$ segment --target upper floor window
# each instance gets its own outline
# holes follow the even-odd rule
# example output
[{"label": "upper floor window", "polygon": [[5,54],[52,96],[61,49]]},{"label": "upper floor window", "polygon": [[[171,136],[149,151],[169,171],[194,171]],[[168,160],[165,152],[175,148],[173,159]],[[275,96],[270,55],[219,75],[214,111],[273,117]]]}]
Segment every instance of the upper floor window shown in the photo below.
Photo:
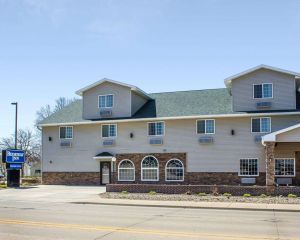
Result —
[{"label": "upper floor window", "polygon": [[248,158],[246,159],[240,159],[240,167],[239,176],[258,176],[258,159],[253,158],[249,159]]},{"label": "upper floor window", "polygon": [[73,127],[71,126],[63,126],[65,127],[61,127],[59,128],[60,134],[60,139],[72,139],[73,137]]},{"label": "upper floor window", "polygon": [[271,83],[264,83],[262,84],[254,84],[253,87],[253,95],[254,99],[271,98],[273,98],[273,84]]},{"label": "upper floor window", "polygon": [[271,132],[271,118],[269,117],[264,117],[262,118],[252,118],[252,124],[251,129],[253,133],[267,133]]},{"label": "upper floor window", "polygon": [[164,122],[150,122],[152,123],[148,123],[148,135],[151,136],[162,136],[164,135],[164,131],[165,127]]},{"label": "upper floor window", "polygon": [[295,159],[291,158],[292,159],[287,158],[289,159],[275,159],[275,175],[278,176],[295,176]]},{"label": "upper floor window", "polygon": [[203,120],[197,120],[197,133],[200,134],[214,134],[215,132],[215,120],[211,119],[207,119]]},{"label": "upper floor window", "polygon": [[107,95],[100,95],[98,100],[99,100],[98,104],[99,108],[112,108],[113,106],[114,98],[115,97],[111,94]]},{"label": "upper floor window", "polygon": [[104,124],[106,125],[102,125],[102,136],[103,138],[116,137],[117,135],[117,125],[115,124]]}]

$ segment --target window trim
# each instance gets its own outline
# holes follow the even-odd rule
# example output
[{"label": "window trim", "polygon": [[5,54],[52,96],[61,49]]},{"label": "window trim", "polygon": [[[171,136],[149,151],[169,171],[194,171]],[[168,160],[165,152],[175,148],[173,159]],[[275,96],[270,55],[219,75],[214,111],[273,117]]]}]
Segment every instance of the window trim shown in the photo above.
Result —
[{"label": "window trim", "polygon": [[[285,158],[274,158],[275,163],[274,174],[275,177],[296,177],[296,163],[295,158],[287,158],[289,157]],[[294,171],[293,175],[276,175],[276,160],[286,160],[288,159],[290,160],[291,159],[292,159],[294,163],[294,169],[293,173]]]},{"label": "window trim", "polygon": [[[144,157],[141,162],[141,177],[141,181],[154,182],[158,182],[159,180],[159,162],[157,158],[152,155],[148,155]],[[148,169],[157,169],[157,176],[156,180],[150,179],[144,179],[143,176],[143,169],[145,169],[142,165],[143,165],[143,161],[148,157],[153,157],[157,162],[157,168],[145,168]]]},{"label": "window trim", "polygon": [[[74,131],[73,130],[74,130],[73,127],[74,126],[59,126],[59,139],[62,140],[72,140],[74,137]],[[61,128],[67,128],[68,127],[72,128],[72,134],[72,138],[61,138],[60,134]]]},{"label": "window trim", "polygon": [[[251,120],[251,133],[257,133],[255,134],[262,133],[271,133],[272,131],[272,118],[270,117],[252,117]],[[261,122],[263,118],[267,118],[270,119],[270,131],[268,132],[262,132],[261,130],[261,126],[262,126]],[[253,132],[253,127],[252,129],[253,122],[252,124],[253,119],[260,119],[260,131],[258,132]]]},{"label": "window trim", "polygon": [[[257,84],[253,84],[253,99],[272,99],[274,98],[273,83],[255,83]],[[272,96],[270,97],[264,97],[263,85],[268,85],[266,84],[271,84],[272,88]],[[262,85],[262,98],[256,98],[254,92],[254,86],[258,86],[256,85]]]},{"label": "window trim", "polygon": [[[253,157],[255,158],[244,157],[246,158],[240,158],[239,161],[239,167],[238,176],[241,177],[258,177],[259,175],[259,171],[260,173],[259,168],[259,158]],[[242,159],[246,160],[246,159],[248,160],[253,159],[257,160],[257,174],[255,175],[249,175],[241,174],[240,170],[241,171],[240,167],[241,161]]]},{"label": "window trim", "polygon": [[[135,164],[129,159],[124,159],[120,161],[118,165],[118,181],[121,182],[134,182],[135,180]],[[132,163],[133,166],[134,176],[133,180],[120,180],[120,166],[122,162],[125,162],[123,161],[128,161]],[[122,169],[130,169],[128,168],[121,168]]]},{"label": "window trim", "polygon": [[[104,139],[112,139],[117,138],[118,127],[117,124],[113,123],[112,124],[108,123],[106,124],[101,124],[101,138]],[[114,125],[115,125],[115,129],[116,135],[114,136],[103,137],[103,126],[105,125],[109,125],[107,126]]]},{"label": "window trim", "polygon": [[[197,119],[196,122],[196,133],[197,135],[201,134],[214,135],[216,131],[216,128],[215,119]],[[214,124],[214,132],[212,133],[207,133],[206,130],[206,121],[210,121],[212,120]],[[198,121],[205,121],[205,133],[198,133]]]},{"label": "window trim", "polygon": [[[147,122],[147,133],[148,137],[164,137],[165,135],[166,126],[165,121],[153,121],[151,122]],[[164,130],[162,135],[155,135],[157,134],[153,135],[149,135],[149,124],[151,123],[163,123],[164,126]]]},{"label": "window trim", "polygon": [[[115,103],[114,98],[115,98],[114,95],[116,94],[105,94],[103,95],[98,95],[98,109],[110,109],[114,107],[114,101]],[[105,96],[105,97],[110,95],[114,96],[113,97],[112,107],[100,107],[100,98],[101,96]]]},{"label": "window trim", "polygon": [[[165,181],[168,182],[184,182],[185,172],[185,168],[183,163],[180,159],[174,158],[170,159],[169,159],[166,164],[165,167]],[[168,180],[167,177],[167,167],[168,163],[172,160],[176,160],[179,161],[182,165],[183,175],[183,179],[181,180]]]}]

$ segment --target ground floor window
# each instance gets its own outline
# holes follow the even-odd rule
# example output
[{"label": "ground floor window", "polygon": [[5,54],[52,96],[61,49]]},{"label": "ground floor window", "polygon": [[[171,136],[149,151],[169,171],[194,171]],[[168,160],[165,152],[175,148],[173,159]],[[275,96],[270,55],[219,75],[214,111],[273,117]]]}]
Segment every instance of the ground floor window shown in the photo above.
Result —
[{"label": "ground floor window", "polygon": [[258,176],[258,159],[252,158],[248,158],[244,159],[240,159],[240,170],[239,175],[242,176]]},{"label": "ground floor window", "polygon": [[158,181],[159,179],[159,172],[158,161],[155,157],[151,156],[147,156],[142,160],[141,167],[141,180],[144,181]]},{"label": "ground floor window", "polygon": [[184,168],[183,164],[180,160],[176,159],[172,159],[167,162],[165,171],[166,177],[166,181],[183,181],[184,179]]},{"label": "ground floor window", "polygon": [[279,159],[275,159],[275,175],[278,176],[295,176],[295,159],[291,158],[277,158]]},{"label": "ground floor window", "polygon": [[119,163],[118,172],[118,181],[134,181],[135,179],[135,170],[133,162],[129,160],[123,160]]}]

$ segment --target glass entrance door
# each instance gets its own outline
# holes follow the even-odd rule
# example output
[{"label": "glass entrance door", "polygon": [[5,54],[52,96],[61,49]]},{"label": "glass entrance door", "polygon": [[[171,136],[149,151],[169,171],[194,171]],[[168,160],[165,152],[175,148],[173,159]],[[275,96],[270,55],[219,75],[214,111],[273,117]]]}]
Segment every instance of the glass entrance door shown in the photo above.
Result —
[{"label": "glass entrance door", "polygon": [[109,184],[110,182],[110,171],[111,173],[110,169],[111,165],[110,162],[100,162],[100,168],[101,180],[101,184],[104,185]]}]

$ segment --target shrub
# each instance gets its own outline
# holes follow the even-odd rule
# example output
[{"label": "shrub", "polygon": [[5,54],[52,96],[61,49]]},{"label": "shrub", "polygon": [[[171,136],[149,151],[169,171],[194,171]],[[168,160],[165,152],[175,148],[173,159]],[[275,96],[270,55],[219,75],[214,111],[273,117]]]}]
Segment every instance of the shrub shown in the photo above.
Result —
[{"label": "shrub", "polygon": [[223,193],[223,196],[228,197],[228,198],[232,196],[232,194],[228,193]]},{"label": "shrub", "polygon": [[187,195],[192,195],[192,192],[190,190],[185,193]]},{"label": "shrub", "polygon": [[207,194],[203,192],[201,192],[197,194],[199,195],[197,196],[206,196]]},{"label": "shrub", "polygon": [[246,193],[242,196],[245,197],[251,197],[252,195],[248,193]]},{"label": "shrub", "polygon": [[120,193],[124,194],[128,194],[128,191],[123,191]]},{"label": "shrub", "polygon": [[147,194],[151,195],[155,195],[157,193],[155,191],[151,191]]},{"label": "shrub", "polygon": [[298,195],[292,194],[288,194],[288,198],[296,198],[297,196]]},{"label": "shrub", "polygon": [[263,198],[267,197],[267,195],[265,194],[261,194],[260,197]]},{"label": "shrub", "polygon": [[7,188],[7,185],[3,184],[0,184],[0,188]]}]

